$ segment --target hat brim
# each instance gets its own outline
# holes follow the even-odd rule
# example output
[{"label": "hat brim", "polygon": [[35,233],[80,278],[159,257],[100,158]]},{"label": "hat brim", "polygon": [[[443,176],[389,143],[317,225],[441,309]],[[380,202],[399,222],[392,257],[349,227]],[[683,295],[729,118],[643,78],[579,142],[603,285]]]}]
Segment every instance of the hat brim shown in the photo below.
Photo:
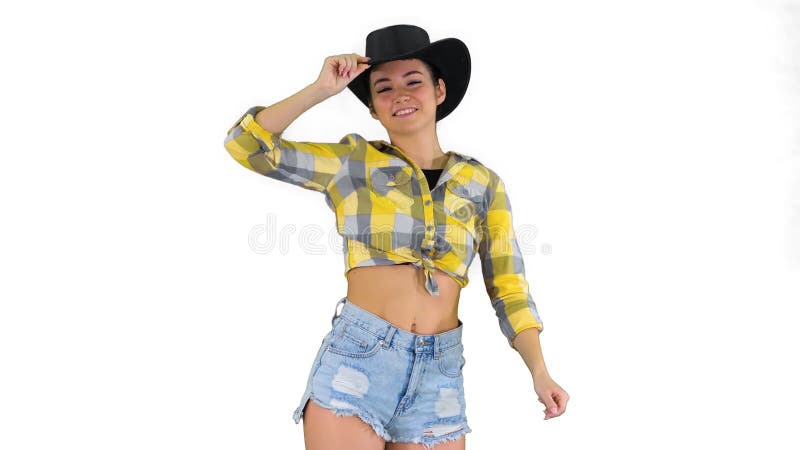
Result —
[{"label": "hat brim", "polygon": [[370,92],[368,82],[371,69],[379,64],[391,61],[416,58],[422,59],[434,65],[439,71],[446,84],[447,93],[444,102],[437,107],[436,121],[439,121],[448,115],[456,108],[463,98],[469,83],[471,68],[471,61],[468,49],[461,40],[454,38],[447,38],[432,43],[425,47],[414,51],[386,58],[370,60],[370,67],[352,80],[347,86],[365,106],[369,105]]}]

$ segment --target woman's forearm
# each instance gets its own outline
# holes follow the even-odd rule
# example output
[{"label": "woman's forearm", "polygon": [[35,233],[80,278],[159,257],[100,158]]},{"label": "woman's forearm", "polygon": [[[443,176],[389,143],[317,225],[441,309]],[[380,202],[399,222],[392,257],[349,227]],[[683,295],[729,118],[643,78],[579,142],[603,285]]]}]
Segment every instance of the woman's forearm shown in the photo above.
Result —
[{"label": "woman's forearm", "polygon": [[254,120],[265,130],[275,134],[280,134],[296,119],[310,108],[328,98],[330,96],[324,93],[314,82],[293,95],[258,112]]},{"label": "woman's forearm", "polygon": [[545,364],[540,343],[538,328],[529,328],[519,333],[513,340],[512,345],[516,349],[523,359],[530,371],[532,376],[543,375],[548,374]]}]

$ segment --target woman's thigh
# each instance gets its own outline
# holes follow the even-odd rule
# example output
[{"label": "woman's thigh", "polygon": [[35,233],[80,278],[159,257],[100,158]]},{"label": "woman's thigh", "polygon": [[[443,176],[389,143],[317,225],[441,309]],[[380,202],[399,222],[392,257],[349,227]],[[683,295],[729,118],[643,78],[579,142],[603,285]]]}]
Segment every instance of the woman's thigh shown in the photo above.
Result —
[{"label": "woman's thigh", "polygon": [[323,408],[312,401],[308,401],[303,418],[304,435],[306,450],[384,450],[385,441],[366,423],[356,416],[337,416],[333,411]]}]

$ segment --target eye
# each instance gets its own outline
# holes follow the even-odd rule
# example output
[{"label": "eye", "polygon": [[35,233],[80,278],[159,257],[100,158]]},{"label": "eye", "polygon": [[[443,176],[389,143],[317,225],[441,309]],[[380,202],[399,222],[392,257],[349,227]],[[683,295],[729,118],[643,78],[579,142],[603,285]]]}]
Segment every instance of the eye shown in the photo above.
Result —
[{"label": "eye", "polygon": [[[410,81],[408,84],[409,86],[415,84],[419,84],[422,82],[418,80],[413,80],[415,81]],[[380,93],[387,91],[392,89],[388,87],[384,88],[383,88],[375,92]]]}]

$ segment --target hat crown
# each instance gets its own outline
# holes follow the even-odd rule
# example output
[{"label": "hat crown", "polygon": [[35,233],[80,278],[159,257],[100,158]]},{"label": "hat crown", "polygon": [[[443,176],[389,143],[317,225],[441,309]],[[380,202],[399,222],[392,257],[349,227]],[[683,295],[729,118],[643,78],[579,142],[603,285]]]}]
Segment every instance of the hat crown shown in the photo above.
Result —
[{"label": "hat crown", "polygon": [[373,31],[368,34],[366,41],[366,56],[374,60],[379,59],[389,58],[395,55],[400,55],[416,51],[430,45],[430,40],[427,32],[423,29],[417,26],[411,25],[394,25]]}]

